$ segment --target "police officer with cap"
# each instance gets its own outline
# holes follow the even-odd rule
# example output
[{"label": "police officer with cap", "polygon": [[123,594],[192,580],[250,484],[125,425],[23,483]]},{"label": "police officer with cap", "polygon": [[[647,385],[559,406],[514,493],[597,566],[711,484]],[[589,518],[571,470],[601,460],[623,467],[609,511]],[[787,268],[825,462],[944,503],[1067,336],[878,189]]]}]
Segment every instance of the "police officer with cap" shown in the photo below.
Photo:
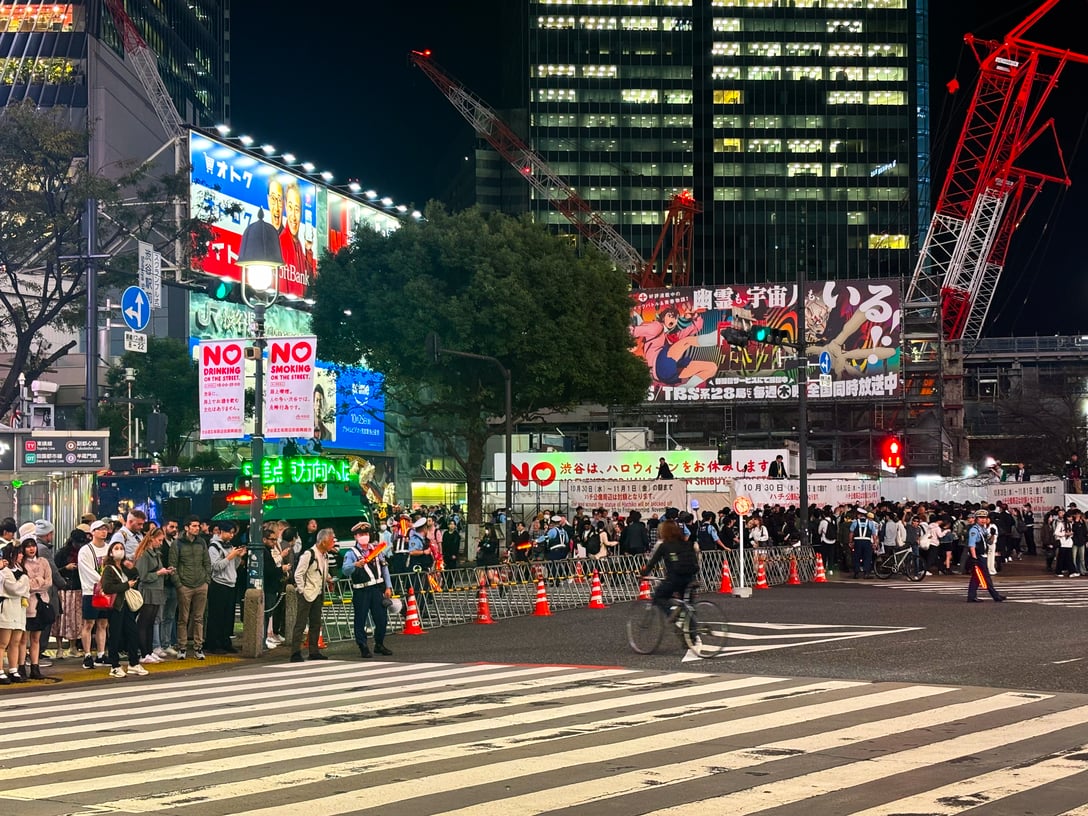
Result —
[{"label": "police officer with cap", "polygon": [[980,586],[988,591],[995,602],[1000,602],[1007,600],[1005,596],[998,593],[993,585],[986,559],[987,550],[989,546],[987,528],[989,521],[989,511],[983,508],[977,512],[975,522],[968,530],[967,544],[970,561],[970,576],[967,602],[972,603],[982,602],[977,598],[977,593]]},{"label": "police officer with cap", "polygon": [[351,582],[355,638],[362,658],[369,658],[373,655],[368,647],[366,625],[368,614],[374,625],[374,653],[387,656],[393,654],[384,644],[388,625],[387,602],[392,598],[392,583],[387,561],[386,544],[379,539],[372,537],[370,523],[363,521],[352,527],[354,545],[345,553],[342,568],[342,575]]}]

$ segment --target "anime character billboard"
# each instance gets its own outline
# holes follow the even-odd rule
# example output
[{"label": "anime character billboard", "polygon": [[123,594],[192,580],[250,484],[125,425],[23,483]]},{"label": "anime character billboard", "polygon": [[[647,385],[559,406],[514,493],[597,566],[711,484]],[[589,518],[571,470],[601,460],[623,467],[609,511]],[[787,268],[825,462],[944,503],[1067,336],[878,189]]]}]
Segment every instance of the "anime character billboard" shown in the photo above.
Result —
[{"label": "anime character billboard", "polygon": [[[805,309],[805,354],[809,367],[808,397],[879,399],[895,397],[900,390],[902,308],[898,280],[876,279],[861,281],[808,282],[801,294],[795,284],[747,285],[638,291],[633,296],[631,330],[636,342],[635,353],[644,359],[651,373],[650,402],[790,400],[798,397],[796,357],[798,342],[798,309]],[[772,330],[764,342],[755,339],[759,328]]]}]

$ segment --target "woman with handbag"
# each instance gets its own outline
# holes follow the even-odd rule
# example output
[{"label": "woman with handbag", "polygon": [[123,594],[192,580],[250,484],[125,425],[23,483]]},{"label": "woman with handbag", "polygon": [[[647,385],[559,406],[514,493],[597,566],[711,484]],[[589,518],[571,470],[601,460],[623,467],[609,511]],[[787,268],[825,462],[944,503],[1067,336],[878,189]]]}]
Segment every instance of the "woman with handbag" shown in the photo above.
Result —
[{"label": "woman with handbag", "polygon": [[38,556],[38,542],[33,535],[22,541],[23,561],[23,568],[29,580],[30,595],[28,602],[26,627],[28,651],[29,678],[39,680],[44,679],[40,669],[39,662],[41,647],[41,632],[49,630],[55,619],[55,614],[51,604],[52,573],[48,560]]},{"label": "woman with handbag", "polygon": [[135,567],[143,603],[137,614],[137,632],[142,655],[140,664],[160,663],[164,660],[154,651],[154,629],[158,611],[166,600],[165,579],[173,571],[162,564],[161,549],[165,536],[164,529],[157,527],[143,536],[135,552]]},{"label": "woman with handbag", "polygon": [[[131,608],[129,591],[134,590],[138,582],[138,574],[135,568],[126,568],[124,545],[120,540],[109,545],[107,557],[102,570],[101,591],[107,595],[114,595],[108,618],[108,654],[111,667],[109,677],[122,678],[127,674],[121,667],[119,653],[123,648],[127,653],[128,665],[127,675],[146,675],[150,673],[139,663],[140,651],[137,630],[136,610]],[[139,603],[142,607],[142,596]]]},{"label": "woman with handbag", "polygon": [[0,654],[7,652],[7,672],[0,671],[0,685],[25,682],[27,678],[20,673],[26,625],[26,613],[30,591],[29,579],[22,567],[23,552],[19,546],[9,545],[0,552]]}]

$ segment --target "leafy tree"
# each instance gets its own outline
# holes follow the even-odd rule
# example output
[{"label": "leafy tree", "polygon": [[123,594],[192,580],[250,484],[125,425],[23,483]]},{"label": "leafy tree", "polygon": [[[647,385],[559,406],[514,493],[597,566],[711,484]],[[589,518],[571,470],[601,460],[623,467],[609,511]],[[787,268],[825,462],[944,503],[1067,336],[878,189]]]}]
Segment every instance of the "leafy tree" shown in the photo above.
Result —
[{"label": "leafy tree", "polygon": [[121,359],[120,365],[109,368],[105,382],[112,394],[109,405],[100,412],[101,423],[111,429],[111,454],[124,456],[129,446],[126,431],[128,412],[128,388],[125,379],[125,368],[132,368],[135,372],[132,387],[133,408],[132,415],[144,422],[156,406],[169,417],[165,449],[161,452],[163,465],[176,465],[199,422],[198,391],[199,387],[198,368],[183,342],[171,339],[149,337],[147,353],[128,352]]},{"label": "leafy tree", "polygon": [[87,169],[88,131],[64,125],[62,111],[36,109],[32,101],[4,109],[0,114],[0,345],[8,355],[6,373],[0,384],[0,414],[6,412],[18,398],[18,374],[31,382],[76,345],[75,341],[53,348],[43,332],[45,328],[75,329],[83,325],[86,296],[86,240],[83,233],[83,218],[88,198],[98,201],[98,242],[93,254],[111,256],[99,281],[103,287],[134,283],[135,253],[122,252],[135,238],[172,250],[179,234],[186,249],[205,246],[206,218],[196,218],[177,224],[173,202],[186,195],[184,173],[153,177],[150,166],[114,166],[101,173]]},{"label": "leafy tree", "polygon": [[365,357],[368,365],[386,376],[387,423],[396,434],[409,437],[428,434],[463,468],[467,479],[469,520],[479,522],[482,508],[481,479],[485,442],[504,427],[504,384],[496,367],[488,362],[443,355],[437,364],[428,358],[424,349],[427,332],[437,331],[445,348],[498,358],[512,374],[514,421],[528,421],[547,411],[563,411],[581,403],[632,404],[643,399],[649,385],[648,371],[630,351],[628,279],[595,251],[581,258],[569,243],[527,220],[470,210],[453,215],[432,204],[424,221],[405,225],[387,238],[362,229],[351,246],[322,262],[315,286],[314,325],[322,358],[349,365]]}]

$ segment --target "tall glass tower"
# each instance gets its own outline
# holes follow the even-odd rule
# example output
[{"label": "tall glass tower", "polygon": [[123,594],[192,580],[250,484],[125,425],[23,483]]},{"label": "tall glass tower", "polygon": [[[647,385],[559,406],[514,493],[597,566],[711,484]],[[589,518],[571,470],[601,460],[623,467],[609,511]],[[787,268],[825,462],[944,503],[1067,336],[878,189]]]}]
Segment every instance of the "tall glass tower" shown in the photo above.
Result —
[{"label": "tall glass tower", "polygon": [[[652,250],[672,196],[690,190],[705,210],[696,220],[694,284],[872,277],[907,277],[928,216],[929,109],[926,0],[530,0],[528,22],[530,136],[533,147],[646,257]],[[540,221],[566,223],[544,200],[535,197],[529,205]]]}]

